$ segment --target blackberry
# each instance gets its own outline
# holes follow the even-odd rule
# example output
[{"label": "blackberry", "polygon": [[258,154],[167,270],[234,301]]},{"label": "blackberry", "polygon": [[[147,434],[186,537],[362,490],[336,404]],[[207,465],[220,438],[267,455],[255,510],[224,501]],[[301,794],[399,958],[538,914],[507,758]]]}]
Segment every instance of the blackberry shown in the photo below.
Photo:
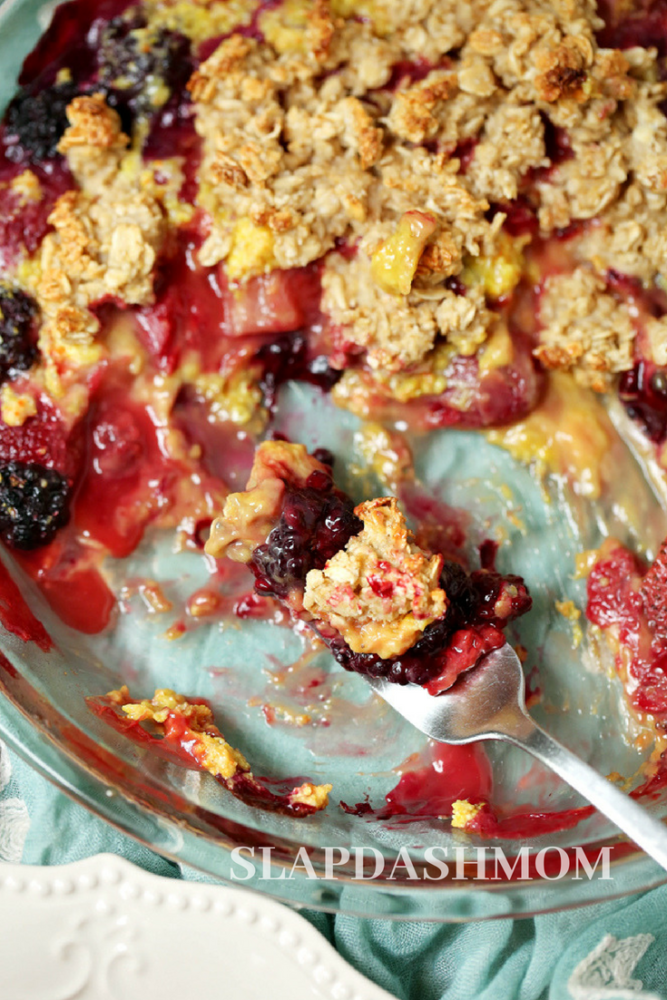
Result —
[{"label": "blackberry", "polygon": [[12,370],[24,371],[30,368],[38,353],[34,342],[34,330],[37,313],[37,306],[33,299],[22,291],[0,284],[0,381]]},{"label": "blackberry", "polygon": [[58,157],[57,145],[68,125],[66,107],[77,94],[77,86],[71,82],[65,82],[36,92],[29,88],[22,88],[8,106],[5,121],[6,128],[4,138],[5,152],[8,159],[18,163],[27,161],[38,162]]},{"label": "blackberry", "polygon": [[182,90],[191,73],[190,44],[186,36],[164,29],[154,30],[147,27],[145,20],[140,14],[129,17],[120,16],[110,20],[101,32],[98,51],[98,76],[100,84],[108,91],[108,102],[122,112],[126,107],[132,115],[150,115],[164,105],[170,94]]},{"label": "blackberry", "polygon": [[320,472],[311,476],[306,487],[289,491],[286,496],[280,521],[268,536],[266,543],[255,549],[251,565],[256,577],[256,590],[261,594],[284,597],[294,583],[303,583],[308,572],[314,568],[322,568],[328,559],[347,544],[349,538],[361,531],[363,526],[360,520],[354,515],[353,502],[334,488],[331,478]]},{"label": "blackberry", "polygon": [[33,549],[51,542],[58,530],[69,521],[69,509],[70,489],[67,479],[55,470],[46,468],[36,463],[13,461],[0,468],[0,535],[9,546],[19,549]]},{"label": "blackberry", "polygon": [[343,374],[339,371],[335,371],[329,366],[327,357],[321,355],[309,357],[307,337],[301,333],[282,335],[260,348],[255,356],[261,364],[263,372],[260,381],[266,404],[271,409],[275,408],[279,387],[289,380],[305,381],[318,386],[328,392]]}]

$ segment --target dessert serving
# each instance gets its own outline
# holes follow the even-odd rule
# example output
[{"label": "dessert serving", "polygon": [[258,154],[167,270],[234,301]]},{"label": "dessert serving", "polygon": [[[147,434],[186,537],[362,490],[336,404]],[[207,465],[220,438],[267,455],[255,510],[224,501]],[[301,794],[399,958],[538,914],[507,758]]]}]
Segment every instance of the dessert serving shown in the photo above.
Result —
[{"label": "dessert serving", "polygon": [[[198,629],[214,636],[262,622],[298,634],[305,658],[329,652],[328,669],[423,685],[437,697],[490,651],[511,640],[526,661],[534,704],[540,701],[539,648],[525,648],[519,626],[552,606],[572,627],[571,656],[584,639],[588,666],[613,663],[607,684],[622,690],[630,733],[643,732],[644,768],[626,779],[637,795],[656,795],[667,782],[664,727],[667,720],[667,581],[664,546],[657,554],[622,495],[625,470],[613,467],[625,433],[659,485],[667,474],[667,7],[657,0],[631,6],[588,0],[472,0],[140,0],[72,0],[56,7],[51,24],[26,60],[0,128],[0,534],[20,578],[31,580],[66,629],[105,642],[141,604],[143,617],[172,616],[159,641],[174,645]],[[332,781],[252,774],[241,740],[223,738],[208,699],[169,680],[148,699],[125,663],[118,688],[88,698],[89,709],[146,752],[209,773],[244,803],[296,818],[325,808]],[[569,523],[595,523],[596,545],[578,553],[568,573],[587,577],[587,598],[578,603],[516,570],[509,529],[524,530],[510,487],[488,465],[473,492],[496,490],[506,506],[499,520],[445,502],[419,462],[430,440],[444,450],[460,431],[476,432],[481,446],[504,453],[559,489],[557,502]],[[573,826],[591,810],[522,810],[521,821],[496,815],[489,768],[477,751],[431,749],[420,792],[410,766],[380,808],[340,804],[368,821],[424,815],[483,836],[519,836]],[[158,543],[197,563],[210,579],[178,605],[168,596],[170,581],[136,569]],[[315,726],[304,680],[298,710],[265,700],[261,706],[267,725]],[[627,533],[616,541],[595,510],[603,501]],[[450,769],[474,776],[446,792],[432,778]],[[295,383],[312,387],[302,413],[289,400]],[[312,439],[327,423],[341,429],[338,445]]]}]

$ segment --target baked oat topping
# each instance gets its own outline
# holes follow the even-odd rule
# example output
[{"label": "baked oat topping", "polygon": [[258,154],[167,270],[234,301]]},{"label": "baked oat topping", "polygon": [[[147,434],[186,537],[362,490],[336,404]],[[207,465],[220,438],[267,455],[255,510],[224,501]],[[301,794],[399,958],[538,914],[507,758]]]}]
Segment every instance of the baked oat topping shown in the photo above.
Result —
[{"label": "baked oat topping", "polygon": [[206,544],[206,553],[216,558],[226,556],[234,561],[248,563],[256,547],[264,542],[278,520],[282,507],[286,486],[304,487],[312,473],[322,473],[328,477],[330,471],[313,456],[309,454],[304,445],[277,441],[268,441],[258,445],[246,491],[229,495],[226,500],[221,515],[213,521],[209,538]]},{"label": "baked oat topping", "polygon": [[[122,132],[118,113],[108,106],[102,93],[75,98],[67,108],[69,124],[58,146],[80,187],[60,195],[47,219],[53,230],[44,237],[35,259],[23,266],[22,278],[40,306],[42,319],[38,343],[43,362],[35,376],[55,398],[62,398],[71,385],[83,382],[87,371],[103,357],[103,346],[95,341],[101,325],[89,306],[108,298],[131,306],[151,302],[155,264],[166,239],[167,224],[160,202],[142,186],[139,165],[128,151],[129,138]],[[80,407],[85,405],[85,394],[78,397]]]},{"label": "baked oat topping", "polygon": [[587,267],[579,267],[571,274],[547,277],[540,303],[540,317],[543,327],[540,332],[540,344],[535,353],[547,368],[572,370],[578,382],[602,392],[610,386],[612,375],[630,369],[633,364],[633,344],[636,333],[629,307],[606,293],[604,280]]},{"label": "baked oat topping", "polygon": [[438,584],[444,561],[442,556],[425,554],[415,543],[395,498],[381,498],[359,504],[354,513],[363,521],[364,529],[349,540],[345,548],[328,561],[322,570],[313,569],[307,574],[304,607],[317,618],[325,620],[339,631],[354,653],[374,653],[384,658],[400,655],[410,648],[428,625],[445,614],[448,599]]},{"label": "baked oat topping", "polygon": [[[665,95],[664,85],[652,82],[656,57],[645,49],[622,53],[598,48],[594,33],[601,25],[592,3],[507,0],[462,8],[457,3],[306,2],[291,0],[260,15],[264,43],[236,35],[226,39],[190,80],[197,127],[205,142],[198,200],[210,216],[211,230],[199,257],[208,264],[223,260],[231,279],[243,281],[266,270],[301,265],[325,255],[341,239],[359,243],[354,258],[326,257],[323,307],[343,341],[365,349],[371,368],[390,371],[425,362],[437,338],[450,339],[448,325],[433,320],[439,304],[447,298],[446,278],[460,274],[477,256],[497,253],[502,213],[488,219],[489,205],[510,202],[529,189],[544,233],[612,211],[628,178],[650,192],[662,191],[667,129],[657,105]],[[434,67],[421,79],[401,78],[396,87],[386,88],[392,65],[417,55]],[[544,123],[563,131],[569,154],[551,169]],[[368,287],[368,258],[375,282],[396,301],[385,301]],[[430,220],[417,239],[403,238],[418,217]],[[467,167],[457,154],[465,142],[474,143]],[[418,293],[424,284],[430,291],[426,308]],[[475,348],[488,337],[488,325],[476,336]],[[343,285],[339,274],[346,266],[353,273]],[[377,72],[369,82],[366,66],[372,60]],[[612,358],[607,370],[620,370]]]}]

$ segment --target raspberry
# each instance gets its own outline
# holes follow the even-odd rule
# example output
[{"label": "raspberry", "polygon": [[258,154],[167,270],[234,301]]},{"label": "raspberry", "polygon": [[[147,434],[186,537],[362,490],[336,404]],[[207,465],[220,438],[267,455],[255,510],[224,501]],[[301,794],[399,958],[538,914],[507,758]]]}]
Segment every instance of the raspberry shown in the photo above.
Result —
[{"label": "raspberry", "polygon": [[28,418],[21,426],[8,426],[0,421],[0,467],[15,461],[38,464],[58,471],[71,480],[78,474],[81,465],[83,448],[82,435],[82,425],[78,424],[69,431],[56,412],[40,400],[37,415]]},{"label": "raspberry", "polygon": [[0,379],[12,370],[24,371],[30,368],[38,352],[34,343],[34,325],[38,308],[34,300],[22,291],[0,284]]},{"label": "raspberry", "polygon": [[58,472],[35,463],[14,461],[0,468],[0,534],[6,543],[12,547],[22,549],[33,549],[51,542],[58,529],[68,523],[70,490],[67,480]]},{"label": "raspberry", "polygon": [[9,104],[5,118],[6,126],[4,138],[6,157],[13,162],[20,163],[25,161],[40,162],[58,157],[57,145],[68,124],[66,113],[67,106],[77,93],[77,86],[69,81],[36,92],[28,88],[21,89]]},{"label": "raspberry", "polygon": [[667,539],[662,544],[655,560],[649,569],[641,584],[640,593],[646,615],[649,621],[649,627],[662,637],[667,637]]}]

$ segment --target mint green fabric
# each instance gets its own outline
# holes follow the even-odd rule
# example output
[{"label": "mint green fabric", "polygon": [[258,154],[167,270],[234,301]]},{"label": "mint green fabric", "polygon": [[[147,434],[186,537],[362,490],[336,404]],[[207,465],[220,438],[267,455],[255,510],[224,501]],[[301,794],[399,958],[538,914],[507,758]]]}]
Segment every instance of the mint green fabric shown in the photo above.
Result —
[{"label": "mint green fabric", "polygon": [[[303,913],[354,967],[401,1000],[627,1000],[667,1000],[667,885],[644,894],[614,902],[523,920],[501,920],[455,925],[369,920],[307,912]],[[113,852],[156,874],[175,878],[198,877],[142,847],[70,800],[0,743],[0,860],[38,864],[67,863],[102,852]],[[581,969],[567,987],[577,966]]]}]

